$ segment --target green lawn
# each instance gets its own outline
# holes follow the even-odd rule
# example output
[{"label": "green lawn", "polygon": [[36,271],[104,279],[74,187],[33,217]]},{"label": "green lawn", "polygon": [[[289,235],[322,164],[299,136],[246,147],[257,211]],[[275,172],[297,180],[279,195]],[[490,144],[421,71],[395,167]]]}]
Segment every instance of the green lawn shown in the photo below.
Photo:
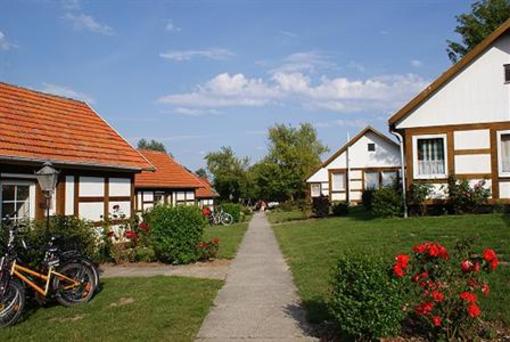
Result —
[{"label": "green lawn", "polygon": [[220,240],[220,245],[218,254],[217,258],[230,259],[234,258],[239,246],[242,239],[248,227],[248,222],[250,218],[249,216],[246,221],[241,223],[237,223],[230,226],[208,226],[205,231],[204,236],[204,240],[209,240],[217,236]]},{"label": "green lawn", "polygon": [[303,220],[307,219],[303,212],[299,210],[283,211],[277,210],[273,210],[275,211],[270,211],[268,214],[268,218],[269,222],[273,224],[278,223],[282,223],[286,222],[299,220]]},{"label": "green lawn", "polygon": [[[493,247],[503,260],[508,261],[510,253],[510,217],[499,214],[429,217],[402,219],[372,219],[357,208],[351,217],[332,218],[290,222],[273,226],[278,240],[292,270],[297,287],[307,310],[309,321],[318,322],[328,318],[325,307],[331,270],[339,254],[350,250],[382,255],[388,258],[388,262],[392,264],[394,255],[399,252],[409,252],[412,245],[425,240],[440,241],[450,248],[459,237],[476,237],[476,248]],[[506,324],[510,324],[510,267],[506,266],[498,269],[497,273],[491,275],[491,296],[483,300],[482,305],[487,310],[489,318],[503,320]]]},{"label": "green lawn", "polygon": [[103,289],[90,303],[71,308],[66,308],[61,306],[37,307],[31,312],[27,313],[25,320],[12,327],[0,330],[0,341],[131,341],[135,340],[150,341],[192,341],[197,333],[219,289],[223,285],[223,281],[175,277],[154,277],[150,278],[113,278],[104,280]]}]

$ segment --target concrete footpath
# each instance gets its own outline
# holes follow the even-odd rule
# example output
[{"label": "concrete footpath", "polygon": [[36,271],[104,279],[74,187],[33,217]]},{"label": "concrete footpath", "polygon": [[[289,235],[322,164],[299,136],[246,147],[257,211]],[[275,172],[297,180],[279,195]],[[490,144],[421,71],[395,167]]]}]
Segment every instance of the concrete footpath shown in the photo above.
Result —
[{"label": "concrete footpath", "polygon": [[291,275],[280,250],[273,232],[264,213],[258,213],[253,218],[246,233],[236,257],[232,263],[227,275],[226,282],[215,300],[213,308],[206,318],[197,336],[197,341],[241,341],[245,340],[262,341],[312,341],[317,340],[310,336],[310,327],[306,324],[304,311],[301,307]]}]

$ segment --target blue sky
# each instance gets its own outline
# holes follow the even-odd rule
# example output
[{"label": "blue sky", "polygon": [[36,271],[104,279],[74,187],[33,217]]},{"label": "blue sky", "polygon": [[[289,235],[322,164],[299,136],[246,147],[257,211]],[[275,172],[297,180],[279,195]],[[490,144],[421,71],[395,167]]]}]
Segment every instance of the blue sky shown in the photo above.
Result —
[{"label": "blue sky", "polygon": [[266,152],[266,129],[275,123],[297,124],[310,121],[317,128],[320,139],[334,151],[345,141],[348,132],[353,135],[368,123],[386,132],[386,119],[451,64],[446,55],[446,39],[459,39],[453,31],[456,24],[454,16],[469,10],[471,1],[382,1],[154,1],[21,0],[2,2],[0,13],[0,80],[10,83],[67,96],[85,99],[126,138],[134,144],[141,137],[159,139],[183,163],[193,170],[204,165],[203,155],[225,145],[255,161]]}]

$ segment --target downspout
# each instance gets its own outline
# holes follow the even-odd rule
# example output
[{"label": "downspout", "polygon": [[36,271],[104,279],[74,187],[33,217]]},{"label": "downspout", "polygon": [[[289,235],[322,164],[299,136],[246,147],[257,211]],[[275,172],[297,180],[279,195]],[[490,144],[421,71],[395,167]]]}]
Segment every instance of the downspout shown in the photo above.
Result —
[{"label": "downspout", "polygon": [[398,139],[400,148],[401,167],[402,189],[402,197],[404,212],[404,218],[408,218],[408,211],[406,197],[406,188],[405,167],[404,142],[402,135],[396,131],[390,130],[391,133]]}]

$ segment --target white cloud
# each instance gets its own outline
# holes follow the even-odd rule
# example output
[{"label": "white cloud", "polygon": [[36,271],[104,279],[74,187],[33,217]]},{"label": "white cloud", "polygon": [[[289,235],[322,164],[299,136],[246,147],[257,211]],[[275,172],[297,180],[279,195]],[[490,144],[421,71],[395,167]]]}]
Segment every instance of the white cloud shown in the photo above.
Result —
[{"label": "white cloud", "polygon": [[80,5],[80,0],[61,0],[61,4],[63,9],[68,10],[79,10],[81,6]]},{"label": "white cloud", "polygon": [[410,62],[413,67],[419,67],[423,66],[423,62],[419,60],[415,60],[417,59],[413,60]]},{"label": "white cloud", "polygon": [[169,19],[165,27],[166,30],[172,32],[180,32],[181,30],[181,28],[177,26],[173,23],[173,20]]},{"label": "white cloud", "polygon": [[91,104],[95,103],[94,98],[84,93],[80,92],[68,87],[54,84],[50,83],[43,83],[43,86],[40,90],[43,92],[61,96],[74,99],[82,100]]},{"label": "white cloud", "polygon": [[0,31],[0,50],[9,50],[14,47],[16,47],[16,46],[8,41],[4,33]]},{"label": "white cloud", "polygon": [[76,14],[66,13],[63,18],[69,21],[73,24],[74,29],[79,30],[85,30],[90,31],[96,33],[107,35],[113,35],[114,33],[113,29],[109,26],[105,24],[102,24],[98,22],[91,16],[80,13]]},{"label": "white cloud", "polygon": [[296,38],[299,36],[295,33],[290,31],[280,30],[278,33],[289,38]]},{"label": "white cloud", "polygon": [[216,48],[208,48],[210,49],[194,50],[171,50],[164,53],[160,53],[160,57],[173,61],[179,62],[191,60],[195,57],[199,57],[204,58],[215,60],[226,60],[231,58],[236,55],[228,49]]},{"label": "white cloud", "polygon": [[349,127],[360,128],[368,126],[370,124],[366,121],[357,119],[353,120],[348,120],[338,119],[340,120],[336,120],[325,122],[317,122],[313,124],[316,128],[321,128],[342,127]]},{"label": "white cloud", "polygon": [[320,51],[307,51],[305,52],[297,52],[289,55],[283,59],[280,65],[270,71],[273,73],[280,72],[315,72],[319,70],[331,68],[337,66],[331,61],[331,57]]},{"label": "white cloud", "polygon": [[171,111],[174,113],[186,116],[195,116],[214,115],[219,115],[221,112],[215,109],[204,109],[192,108],[178,107]]},{"label": "white cloud", "polygon": [[254,78],[249,78],[242,74],[220,74],[202,85],[198,85],[194,91],[188,93],[172,94],[159,98],[158,102],[178,107],[208,109],[227,107],[253,107],[280,104],[287,105],[300,105],[305,108],[313,110],[324,110],[341,113],[367,111],[389,111],[394,110],[426,86],[427,82],[419,76],[413,74],[397,75],[387,75],[363,79],[349,79],[344,77],[330,78],[324,76],[313,82],[311,78],[299,72],[290,73],[284,72],[278,72],[268,79]]}]

